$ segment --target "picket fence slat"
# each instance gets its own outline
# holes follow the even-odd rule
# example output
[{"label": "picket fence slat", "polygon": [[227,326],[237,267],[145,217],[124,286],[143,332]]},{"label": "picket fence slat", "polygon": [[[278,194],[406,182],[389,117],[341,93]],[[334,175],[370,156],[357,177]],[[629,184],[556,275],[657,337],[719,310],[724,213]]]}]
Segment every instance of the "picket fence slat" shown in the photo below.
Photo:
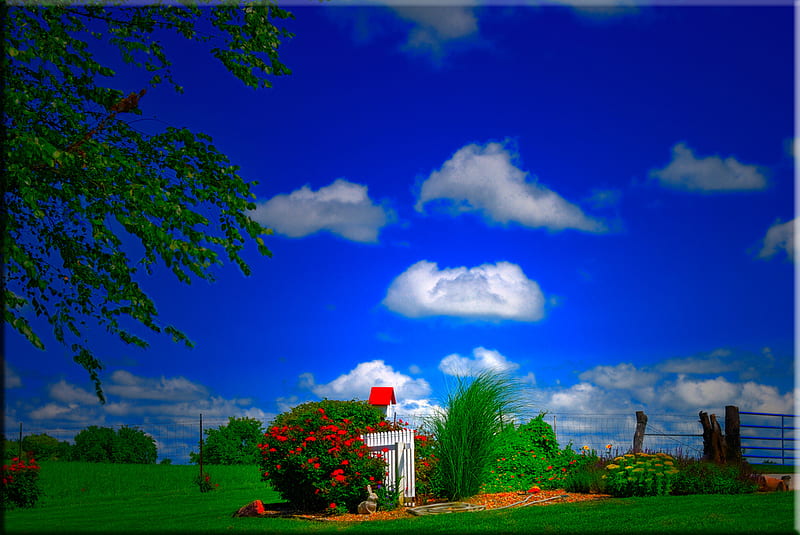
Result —
[{"label": "picket fence slat", "polygon": [[365,434],[361,436],[373,456],[383,456],[387,464],[387,470],[383,483],[386,487],[401,490],[405,502],[413,501],[415,497],[415,468],[414,459],[415,455],[414,442],[415,431],[410,429]]}]

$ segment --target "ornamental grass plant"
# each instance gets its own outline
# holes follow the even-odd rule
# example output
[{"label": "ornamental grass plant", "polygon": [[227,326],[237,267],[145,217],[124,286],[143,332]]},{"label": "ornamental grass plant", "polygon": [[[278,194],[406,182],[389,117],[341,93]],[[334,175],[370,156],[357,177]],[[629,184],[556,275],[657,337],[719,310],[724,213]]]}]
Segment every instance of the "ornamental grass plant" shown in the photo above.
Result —
[{"label": "ornamental grass plant", "polygon": [[446,400],[445,409],[434,414],[427,423],[435,440],[435,454],[437,461],[431,479],[433,493],[450,500],[459,500],[479,493],[482,485],[486,480],[495,457],[499,435],[505,427],[503,415],[509,416],[520,409],[516,382],[505,374],[490,371],[481,373],[472,378],[458,377]]}]

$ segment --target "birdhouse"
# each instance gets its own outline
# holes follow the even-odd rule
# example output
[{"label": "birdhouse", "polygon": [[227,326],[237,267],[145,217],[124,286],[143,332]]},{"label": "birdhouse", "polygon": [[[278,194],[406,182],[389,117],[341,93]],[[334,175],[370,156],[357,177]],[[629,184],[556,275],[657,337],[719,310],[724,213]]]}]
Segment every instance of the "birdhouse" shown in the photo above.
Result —
[{"label": "birdhouse", "polygon": [[388,411],[388,406],[391,404],[397,404],[393,387],[372,387],[369,399],[369,405],[376,406],[382,409],[384,416],[386,416]]}]

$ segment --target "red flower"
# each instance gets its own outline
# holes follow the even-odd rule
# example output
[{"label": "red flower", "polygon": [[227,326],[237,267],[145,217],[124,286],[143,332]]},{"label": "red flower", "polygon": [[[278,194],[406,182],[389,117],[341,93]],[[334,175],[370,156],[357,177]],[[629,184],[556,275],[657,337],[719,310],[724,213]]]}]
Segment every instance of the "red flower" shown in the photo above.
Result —
[{"label": "red flower", "polygon": [[315,469],[316,469],[320,468],[320,464],[318,463],[316,463],[313,465]]},{"label": "red flower", "polygon": [[340,463],[343,465],[347,465],[349,464],[349,460],[345,459]]},{"label": "red flower", "polygon": [[389,449],[385,447],[380,450],[384,453],[385,453],[389,451]]},{"label": "red flower", "polygon": [[324,414],[325,412],[323,408],[318,408],[318,411],[320,414]]},{"label": "red flower", "polygon": [[[336,508],[336,504],[334,503],[330,503],[329,508],[334,509]],[[321,408],[320,410],[322,410]]]}]

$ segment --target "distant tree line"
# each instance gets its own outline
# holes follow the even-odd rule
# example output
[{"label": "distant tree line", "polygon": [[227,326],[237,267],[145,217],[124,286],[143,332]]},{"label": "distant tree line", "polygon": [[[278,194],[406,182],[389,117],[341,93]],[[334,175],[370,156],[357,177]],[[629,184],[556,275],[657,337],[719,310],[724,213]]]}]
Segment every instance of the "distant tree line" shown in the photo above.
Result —
[{"label": "distant tree line", "polygon": [[[46,433],[27,435],[22,438],[21,449],[23,455],[29,455],[39,461],[79,461],[104,463],[155,464],[157,457],[157,448],[154,439],[138,429],[124,426],[115,430],[107,427],[90,426],[76,434],[73,445],[66,441],[60,441]],[[20,454],[20,444],[18,440],[10,440],[4,437],[4,459],[10,459]]]},{"label": "distant tree line", "polygon": [[[22,438],[21,450],[24,455],[31,455],[38,461],[77,461],[107,463],[152,464],[157,460],[157,448],[154,438],[136,428],[123,426],[117,429],[106,427],[91,426],[76,433],[73,443],[59,440],[45,433],[27,435]],[[258,444],[262,441],[264,431],[262,422],[253,418],[240,418],[230,417],[227,424],[204,430],[205,437],[202,450],[203,464],[257,464],[259,460]],[[10,440],[4,437],[4,459],[10,459],[20,454],[19,440]],[[190,463],[199,463],[200,456],[199,450],[190,452]],[[170,459],[162,459],[163,464],[171,463]]]}]

